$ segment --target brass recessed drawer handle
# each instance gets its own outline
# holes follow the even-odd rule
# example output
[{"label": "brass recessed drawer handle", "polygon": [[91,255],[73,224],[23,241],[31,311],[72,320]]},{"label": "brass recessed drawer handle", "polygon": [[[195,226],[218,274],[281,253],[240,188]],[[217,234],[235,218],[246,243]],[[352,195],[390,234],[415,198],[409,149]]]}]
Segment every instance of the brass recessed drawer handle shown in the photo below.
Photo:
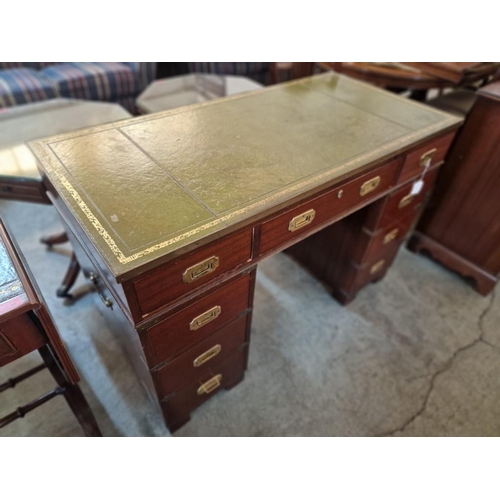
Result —
[{"label": "brass recessed drawer handle", "polygon": [[385,260],[383,259],[372,265],[372,267],[370,269],[370,274],[374,274],[380,270],[382,269],[385,264]]},{"label": "brass recessed drawer handle", "polygon": [[90,272],[89,277],[90,280],[94,286],[95,289],[101,300],[105,306],[111,309],[113,309],[113,303],[111,299],[105,296],[105,295],[101,289],[98,282],[98,277],[92,272]]},{"label": "brass recessed drawer handle", "polygon": [[221,351],[221,345],[217,344],[199,356],[193,361],[193,365],[194,367],[198,367],[202,365],[219,354]]},{"label": "brass recessed drawer handle", "polygon": [[383,243],[385,245],[389,243],[394,240],[397,236],[399,232],[399,228],[396,228],[391,231],[384,236]]},{"label": "brass recessed drawer handle", "polygon": [[316,212],[313,208],[291,219],[289,223],[288,230],[292,232],[297,230],[311,223],[315,217]]},{"label": "brass recessed drawer handle", "polygon": [[419,162],[419,166],[423,167],[428,166],[430,166],[435,155],[437,151],[436,148],[435,148],[428,151],[422,155]]},{"label": "brass recessed drawer handle", "polygon": [[219,265],[219,257],[213,256],[200,262],[186,269],[182,275],[182,279],[184,283],[190,283],[216,270]]},{"label": "brass recessed drawer handle", "polygon": [[398,205],[398,208],[401,209],[411,204],[415,196],[414,195],[410,193],[401,199]]},{"label": "brass recessed drawer handle", "polygon": [[202,395],[211,393],[221,385],[222,374],[218,374],[199,387],[197,391],[197,394],[201,396]]},{"label": "brass recessed drawer handle", "polygon": [[200,315],[194,318],[190,323],[190,330],[196,330],[204,326],[214,320],[220,315],[221,311],[221,307],[217,305]]},{"label": "brass recessed drawer handle", "polygon": [[360,196],[364,196],[369,193],[373,191],[379,186],[381,181],[381,177],[377,176],[363,183],[360,188],[360,193],[359,191]]}]

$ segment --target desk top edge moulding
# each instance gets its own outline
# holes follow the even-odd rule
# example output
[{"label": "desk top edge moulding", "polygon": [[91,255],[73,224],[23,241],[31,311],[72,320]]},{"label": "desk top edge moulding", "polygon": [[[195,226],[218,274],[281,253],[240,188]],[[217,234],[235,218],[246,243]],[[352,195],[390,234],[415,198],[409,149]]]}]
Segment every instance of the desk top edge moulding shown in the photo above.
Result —
[{"label": "desk top edge moulding", "polygon": [[245,226],[267,215],[284,203],[300,199],[341,181],[349,175],[366,170],[433,137],[457,128],[462,119],[335,73],[328,73],[225,98],[82,130],[29,143],[46,182],[52,185],[107,263],[117,281],[122,281]]}]

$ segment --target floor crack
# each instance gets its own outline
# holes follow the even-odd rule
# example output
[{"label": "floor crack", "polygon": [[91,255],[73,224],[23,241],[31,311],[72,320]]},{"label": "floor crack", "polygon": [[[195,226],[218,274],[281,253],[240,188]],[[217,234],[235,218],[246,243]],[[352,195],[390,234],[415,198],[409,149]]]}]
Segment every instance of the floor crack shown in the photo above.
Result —
[{"label": "floor crack", "polygon": [[429,387],[426,393],[422,403],[419,409],[404,422],[402,426],[391,431],[377,435],[380,437],[388,437],[393,436],[398,432],[403,432],[413,422],[426,410],[428,402],[433,391],[438,377],[449,370],[458,356],[463,352],[473,347],[480,342],[492,345],[483,338],[486,334],[483,324],[485,318],[494,303],[495,294],[495,290],[492,291],[488,305],[482,312],[478,318],[478,328],[480,333],[478,337],[469,343],[457,349],[441,368],[434,373],[431,378]]}]

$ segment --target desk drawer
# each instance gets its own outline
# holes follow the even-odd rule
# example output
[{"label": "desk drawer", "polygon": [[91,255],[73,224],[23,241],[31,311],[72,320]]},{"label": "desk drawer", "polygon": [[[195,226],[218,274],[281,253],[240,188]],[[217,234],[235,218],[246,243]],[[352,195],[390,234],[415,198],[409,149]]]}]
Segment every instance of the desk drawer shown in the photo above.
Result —
[{"label": "desk drawer", "polygon": [[0,199],[4,199],[43,203],[49,203],[45,191],[44,187],[41,181],[25,181],[13,178],[12,180],[7,180],[4,176],[0,182]]},{"label": "desk drawer", "polygon": [[235,353],[237,349],[245,343],[247,338],[247,324],[248,316],[245,315],[216,333],[164,367],[151,373],[160,399],[183,387],[199,377],[203,373],[210,370],[230,355]]},{"label": "desk drawer", "polygon": [[455,133],[453,133],[437,139],[426,144],[411,152],[407,155],[397,182],[402,183],[422,173],[425,166],[425,161],[428,156],[431,160],[430,168],[443,161],[454,137]]},{"label": "desk drawer", "polygon": [[390,225],[386,228],[373,233],[365,229],[362,230],[351,257],[351,261],[357,265],[361,265],[373,256],[378,254],[391,246],[395,242],[399,242],[404,238],[411,227],[415,219],[414,214],[408,216]]},{"label": "desk drawer", "polygon": [[392,263],[397,254],[400,247],[399,242],[393,242],[387,249],[375,255],[360,267],[350,262],[343,272],[343,278],[341,279],[340,288],[345,291],[349,295],[355,294],[366,285],[383,277]]},{"label": "desk drawer", "polygon": [[0,366],[3,366],[45,345],[45,340],[27,314],[22,314],[0,323]]},{"label": "desk drawer", "polygon": [[339,216],[344,212],[349,211],[386,191],[392,186],[401,160],[395,160],[344,185],[340,186],[325,194],[302,204],[298,207],[289,211],[262,224],[261,233],[260,256],[281,247],[288,241],[298,240],[314,232],[319,226]]},{"label": "desk drawer", "polygon": [[203,341],[215,331],[235,319],[249,308],[250,300],[250,274],[246,274],[226,285],[222,286],[212,293],[192,304],[147,330],[144,348],[151,368],[178,355]]},{"label": "desk drawer", "polygon": [[404,218],[411,216],[411,214],[415,215],[422,205],[433,186],[439,169],[434,169],[426,174],[424,178],[424,186],[419,194],[414,195],[410,195],[413,183],[409,183],[399,189],[389,196],[379,223],[378,228],[385,228]]},{"label": "desk drawer", "polygon": [[242,380],[247,363],[248,348],[245,346],[239,349],[232,355],[216,365],[200,374],[195,380],[174,394],[163,400],[161,404],[165,420],[169,428],[173,431],[189,420],[192,411],[212,397],[222,389],[228,389],[232,387]]},{"label": "desk drawer", "polygon": [[235,235],[231,235],[199,249],[176,260],[167,263],[156,269],[147,276],[135,282],[134,287],[142,314],[146,315],[164,306],[188,293],[197,287],[234,268],[250,260],[251,254],[252,232],[250,228]]}]

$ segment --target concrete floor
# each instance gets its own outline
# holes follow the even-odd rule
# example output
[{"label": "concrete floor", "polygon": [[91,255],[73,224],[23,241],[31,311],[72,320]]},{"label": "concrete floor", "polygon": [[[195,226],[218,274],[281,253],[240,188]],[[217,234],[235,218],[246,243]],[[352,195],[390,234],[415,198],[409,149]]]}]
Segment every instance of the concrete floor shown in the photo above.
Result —
[{"label": "concrete floor", "polygon": [[[194,413],[190,422],[174,435],[183,436],[500,436],[500,299],[494,294],[488,297],[479,296],[460,278],[427,259],[402,250],[384,281],[363,290],[354,303],[344,308],[335,302],[321,284],[284,254],[277,255],[259,265],[249,366],[244,382],[230,391],[220,393]],[[54,293],[67,266],[68,246],[49,253],[38,242],[40,236],[62,229],[53,207],[0,201],[0,215],[10,227],[29,263],[82,378],[82,386],[105,436],[169,436],[156,407],[149,401],[123,353],[119,335],[111,332],[95,303],[98,299],[81,277],[76,285],[77,301],[68,307]],[[62,398],[58,398],[1,431],[0,436],[81,436],[82,432]],[[5,413],[53,386],[53,382],[46,372],[0,395],[0,413]],[[36,353],[0,369],[0,381],[38,363]]]}]

